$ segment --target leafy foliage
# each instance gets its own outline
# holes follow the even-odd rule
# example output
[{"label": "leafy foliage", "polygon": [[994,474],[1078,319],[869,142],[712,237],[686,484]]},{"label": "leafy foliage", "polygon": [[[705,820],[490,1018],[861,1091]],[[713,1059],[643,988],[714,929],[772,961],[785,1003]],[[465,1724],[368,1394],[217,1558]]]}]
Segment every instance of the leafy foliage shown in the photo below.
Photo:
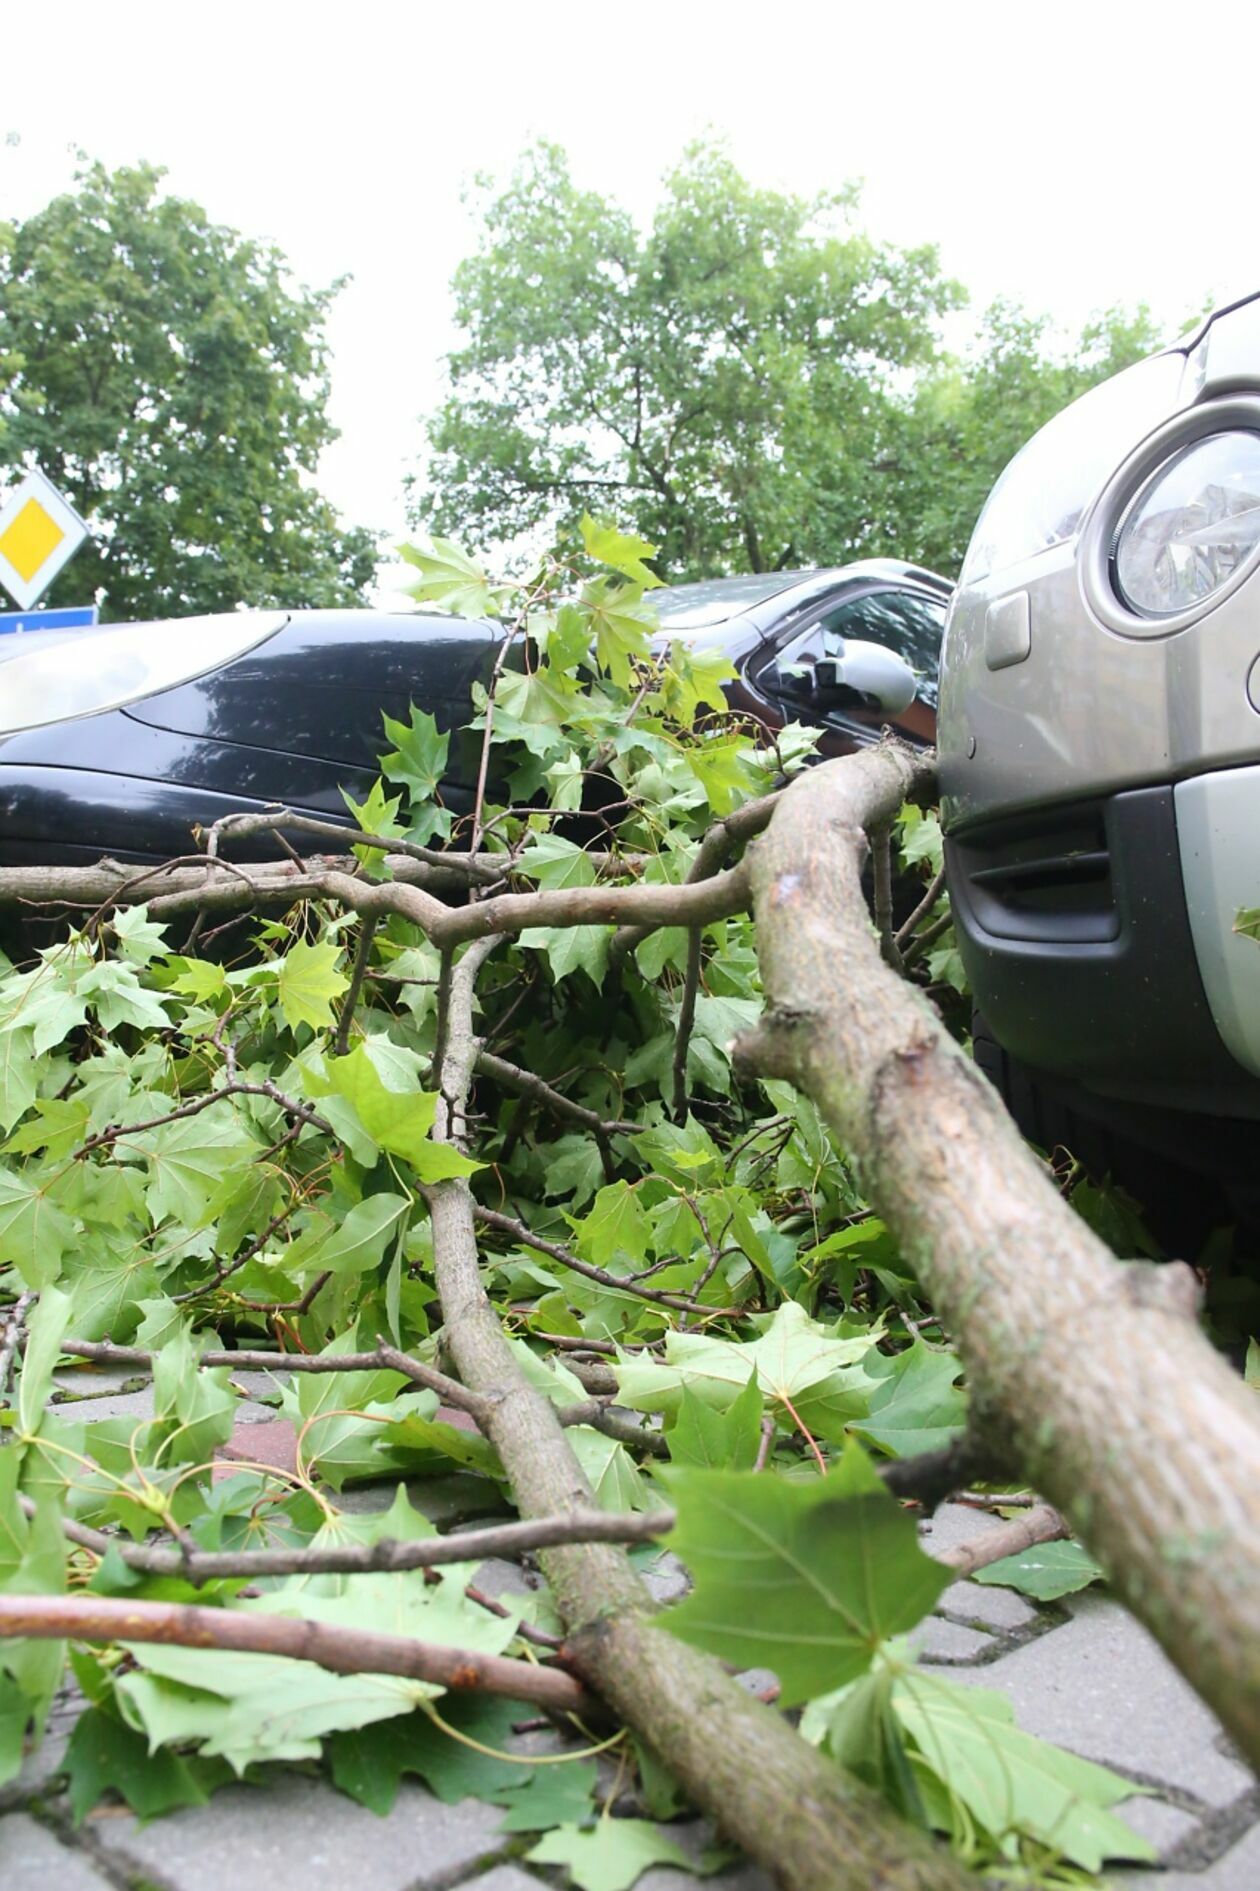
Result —
[{"label": "leafy foliage", "polygon": [[525,531],[561,537],[581,506],[610,506],[645,535],[617,562],[587,530],[585,549],[639,584],[652,571],[673,579],[844,562],[858,556],[910,556],[947,572],[957,568],[980,507],[998,473],[1026,439],[1078,393],[1157,347],[1162,337],[1146,310],[1103,314],[1060,356],[1043,321],[1002,303],[987,312],[965,361],[943,352],[941,320],[967,300],[960,285],[943,277],[934,248],[898,249],[863,232],[854,187],[808,199],[753,187],[719,145],[694,144],[668,178],[649,228],[640,230],[622,207],[575,183],[561,148],[539,143],[524,154],[504,189],[486,184],[478,206],[479,243],[453,279],[461,343],[448,361],[453,393],[430,425],[431,458],[417,493],[416,517],[435,530],[508,540]]},{"label": "leafy foliage", "polygon": [[[427,1189],[465,1175],[483,1212],[481,1267],[526,1376],[560,1408],[588,1400],[570,1350],[596,1355],[643,1429],[575,1423],[566,1432],[597,1503],[614,1512],[677,1505],[673,1546],[691,1570],[692,1594],[662,1618],[675,1633],[740,1664],[773,1666],[790,1705],[848,1684],[852,1700],[883,1703],[829,1738],[909,1811],[970,1847],[981,1826],[1009,1861],[1032,1842],[1084,1859],[1128,1845],[1092,1784],[983,1709],[982,1739],[1022,1769],[999,1833],[995,1783],[965,1742],[953,1775],[936,1756],[960,1709],[913,1676],[888,1683],[889,1640],[914,1627],[947,1582],[867,1456],[933,1450],[956,1433],[966,1405],[955,1355],[910,1335],[925,1320],[910,1270],[812,1106],[783,1083],[740,1080],[730,1041],[761,1009],[751,921],[737,915],[701,927],[700,979],[685,1043],[687,935],[618,939],[610,923],[540,926],[499,942],[478,983],[478,1030],[489,1051],[465,1120],[470,1156],[437,1138],[442,958],[419,928],[395,914],[374,926],[307,901],[209,945],[136,906],[0,971],[0,1292],[37,1294],[0,1449],[0,1591],[200,1602],[231,1612],[390,1632],[476,1653],[513,1652],[528,1613],[538,1630],[560,1626],[545,1589],[487,1608],[465,1563],[428,1582],[422,1570],[187,1579],[128,1568],[119,1547],[177,1542],[191,1554],[418,1542],[431,1534],[429,1493],[458,1491],[468,1517],[501,1515],[507,1501],[499,1456],[463,1415],[373,1353],[380,1342],[434,1365],[442,1344]],[[713,671],[651,640],[649,544],[588,519],[583,557],[543,567],[514,595],[447,544],[416,554],[417,595],[452,609],[506,610],[518,660],[474,706],[489,749],[478,849],[502,860],[502,882],[563,899],[604,883],[677,885],[716,814],[805,763],[809,736],[774,751],[714,707]],[[514,1750],[509,1703],[458,1699],[429,1681],[332,1672],[270,1655],[140,1643],[74,1656],[89,1703],[68,1755],[76,1818],[108,1791],[148,1818],[281,1761],[321,1762],[341,1789],[381,1812],[410,1774],[446,1798],[477,1794],[504,1807],[504,1833],[544,1833],[528,1854],[592,1891],[611,1891],[682,1855],[660,1824],[679,1804],[658,1763],[642,1763],[643,1820],[612,1816],[589,1754],[552,1763]],[[360,810],[365,831],[437,832],[465,846],[474,822],[440,807],[446,743],[421,707],[382,730],[384,776]],[[11,1776],[45,1716],[67,1659],[61,1643],[25,1640],[0,1647],[0,1774]],[[151,1353],[152,1399],[97,1408],[61,1351],[70,1337],[137,1342]],[[223,1347],[270,1348],[275,1370],[245,1382],[203,1355]],[[267,1403],[287,1448],[269,1463],[241,1407]],[[379,1487],[390,1507],[362,1512],[341,1495],[355,1483]],[[919,822],[910,873],[933,871],[931,827]],[[355,1353],[353,1370],[284,1372],[295,1353],[326,1364]],[[107,1533],[105,1551],[65,1540],[62,1521]],[[391,872],[380,846],[363,846],[365,881]],[[674,1068],[687,1068],[685,1108],[676,1107]]]},{"label": "leafy foliage", "polygon": [[0,224],[0,467],[18,471],[33,459],[70,496],[94,534],[48,593],[52,605],[98,596],[107,619],[152,618],[265,604],[326,605],[357,602],[374,574],[376,541],[362,529],[345,529],[311,483],[322,451],[336,435],[326,415],[328,380],[324,320],[338,286],[314,292],[292,286],[280,252],[211,222],[199,205],[161,193],[162,172],[146,164],[113,172],[92,163],[80,170],[77,188],[20,223]]}]

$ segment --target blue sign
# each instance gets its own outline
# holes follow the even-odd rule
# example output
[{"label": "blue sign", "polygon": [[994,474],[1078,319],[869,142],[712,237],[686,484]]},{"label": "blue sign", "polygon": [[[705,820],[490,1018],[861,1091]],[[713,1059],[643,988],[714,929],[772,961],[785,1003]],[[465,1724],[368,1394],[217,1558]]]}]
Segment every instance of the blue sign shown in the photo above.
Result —
[{"label": "blue sign", "polygon": [[60,630],[95,626],[99,620],[98,607],[88,606],[18,612],[0,613],[0,634],[54,629]]}]

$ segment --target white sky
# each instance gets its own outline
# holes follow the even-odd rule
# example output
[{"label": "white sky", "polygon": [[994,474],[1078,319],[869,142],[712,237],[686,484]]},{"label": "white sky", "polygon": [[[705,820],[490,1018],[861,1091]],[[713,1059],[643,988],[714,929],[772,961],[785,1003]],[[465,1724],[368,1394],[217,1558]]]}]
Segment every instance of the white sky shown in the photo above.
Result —
[{"label": "white sky", "polygon": [[403,532],[402,477],[420,455],[420,417],[441,393],[441,357],[452,343],[447,282],[475,235],[460,192],[475,170],[504,174],[527,140],[540,134],[567,146],[578,182],[618,197],[646,221],[663,173],[696,133],[725,133],[737,164],[756,182],[806,193],[864,177],[864,221],[873,234],[905,244],[932,241],[980,307],[1002,293],[1075,327],[1098,307],[1146,300],[1173,326],[1208,293],[1222,299],[1260,286],[1260,228],[1254,90],[1260,11],[1224,0],[1207,10],[1069,0],[944,0],[858,7],[843,0],[781,0],[775,7],[648,0],[615,9],[565,0],[434,8],[366,0],[335,7],[323,0],[65,1],[0,11],[0,216],[26,215],[71,182],[76,145],[111,166],[143,158],[169,167],[169,189],[200,200],[214,219],[277,242],[307,283],[354,275],[332,314],[333,418],[343,433],[322,467],[323,488],[352,521]]}]

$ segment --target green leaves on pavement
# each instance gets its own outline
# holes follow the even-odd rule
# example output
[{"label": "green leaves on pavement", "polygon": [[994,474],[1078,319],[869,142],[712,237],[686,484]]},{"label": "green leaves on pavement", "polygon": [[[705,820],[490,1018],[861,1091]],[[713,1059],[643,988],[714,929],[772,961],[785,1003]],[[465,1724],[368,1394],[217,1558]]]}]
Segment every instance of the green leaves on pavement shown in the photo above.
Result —
[{"label": "green leaves on pavement", "polygon": [[828,1476],[797,1482],[766,1474],[673,1468],[663,1476],[679,1517],[668,1543],[692,1572],[693,1592],[661,1619],[672,1633],[740,1667],[770,1666],[781,1679],[783,1705],[791,1706],[845,1684],[867,1670],[884,1641],[911,1628],[926,1614],[950,1580],[948,1571],[918,1550],[914,1522],[889,1495],[858,1446],[850,1446]]}]

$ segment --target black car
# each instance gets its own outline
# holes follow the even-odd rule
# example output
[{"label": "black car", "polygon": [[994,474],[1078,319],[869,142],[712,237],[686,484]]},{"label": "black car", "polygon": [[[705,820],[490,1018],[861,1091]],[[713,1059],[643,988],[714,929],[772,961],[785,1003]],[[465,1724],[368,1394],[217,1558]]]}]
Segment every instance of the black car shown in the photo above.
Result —
[{"label": "black car", "polygon": [[[501,626],[428,613],[305,611],[237,614],[0,637],[0,865],[93,863],[103,856],[152,863],[192,851],[192,831],[225,815],[279,805],[345,821],[343,789],[360,801],[378,774],[383,711],[405,720],[413,702],[457,732],[470,716],[472,684],[488,679],[503,632]],[[732,707],[772,728],[801,719],[823,725],[825,752],[845,752],[870,741],[888,721],[918,743],[933,739],[937,656],[950,585],[929,572],[891,561],[873,561],[828,571],[767,574],[666,588],[654,593],[665,637],[722,649],[738,672],[728,691]],[[472,807],[480,738],[464,731],[453,739],[443,799],[458,814]]]}]

